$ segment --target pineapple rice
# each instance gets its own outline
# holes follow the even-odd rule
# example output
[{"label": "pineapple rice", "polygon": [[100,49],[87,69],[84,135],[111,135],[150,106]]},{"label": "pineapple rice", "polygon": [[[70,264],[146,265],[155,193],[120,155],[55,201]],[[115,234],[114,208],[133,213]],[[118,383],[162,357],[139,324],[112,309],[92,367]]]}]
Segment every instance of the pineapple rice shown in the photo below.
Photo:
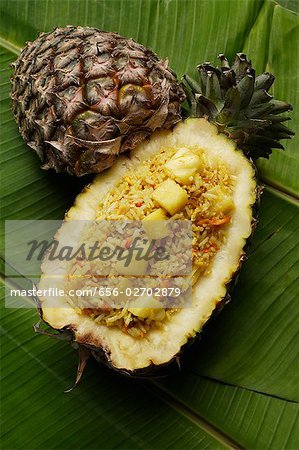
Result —
[{"label": "pineapple rice", "polygon": [[[193,154],[200,158],[200,163],[196,172],[185,183],[181,180],[177,183],[178,178],[169,168],[167,163],[177,154],[177,148],[170,147],[161,149],[161,152],[152,159],[142,162],[137,170],[127,172],[120,180],[113,190],[108,193],[99,205],[97,220],[119,220],[123,219],[135,221],[143,220],[155,211],[161,210],[161,206],[156,199],[157,187],[161,186],[166,180],[172,180],[185,191],[186,200],[185,205],[178,211],[171,215],[163,210],[163,213],[168,220],[188,220],[192,222],[192,285],[196,282],[198,278],[209,273],[213,258],[225,241],[225,230],[230,221],[233,207],[234,176],[229,175],[227,166],[221,162],[209,161],[203,150],[194,146],[184,149],[187,155]],[[131,311],[129,307],[117,308],[108,307],[103,308],[87,307],[78,299],[70,299],[70,304],[83,314],[90,316],[97,323],[109,326],[116,326],[135,337],[142,337],[152,328],[163,327],[171,315],[176,313],[175,302],[173,308],[165,307],[157,308],[151,311],[144,317]],[[96,268],[91,266],[90,262],[75,261],[69,274],[69,285],[78,288],[96,286],[99,281],[94,275]],[[159,281],[162,287],[175,286],[176,280],[170,277],[152,281],[156,286]],[[172,264],[179,263],[174,257]],[[183,235],[175,238],[184,239]],[[180,258],[180,265],[185,262]],[[79,273],[84,276],[77,276]]]}]

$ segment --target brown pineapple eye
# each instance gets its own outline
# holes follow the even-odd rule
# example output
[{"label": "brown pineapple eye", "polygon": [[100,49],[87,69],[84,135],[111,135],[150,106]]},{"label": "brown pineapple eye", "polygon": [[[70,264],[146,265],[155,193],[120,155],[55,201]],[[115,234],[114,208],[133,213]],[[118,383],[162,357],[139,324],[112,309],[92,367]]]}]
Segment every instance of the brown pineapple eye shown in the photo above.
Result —
[{"label": "brown pineapple eye", "polygon": [[136,85],[130,83],[121,87],[118,93],[118,100],[121,112],[125,113],[125,111],[133,106],[134,110],[138,109],[139,105],[146,104],[149,102],[149,94],[147,90],[142,86]]}]

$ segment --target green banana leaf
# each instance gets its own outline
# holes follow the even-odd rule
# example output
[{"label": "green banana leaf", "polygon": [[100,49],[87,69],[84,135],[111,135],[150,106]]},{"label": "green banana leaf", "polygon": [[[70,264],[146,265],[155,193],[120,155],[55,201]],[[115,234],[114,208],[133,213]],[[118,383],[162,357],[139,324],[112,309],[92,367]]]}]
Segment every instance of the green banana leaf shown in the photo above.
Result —
[{"label": "green banana leaf", "polygon": [[[298,205],[299,153],[297,138],[287,142],[285,152],[275,151],[270,160],[258,162],[261,181],[266,187],[261,202],[259,226],[230,304],[207,326],[200,342],[190,349],[183,358],[181,370],[165,379],[150,381],[131,380],[112,373],[95,362],[90,362],[79,386],[68,395],[63,392],[73,384],[77,355],[68,343],[33,334],[33,326],[39,319],[34,309],[8,309],[2,304],[1,314],[2,404],[2,448],[6,450],[99,449],[204,449],[237,448],[291,450],[299,449],[299,313],[297,276],[298,272]],[[245,51],[252,60],[257,71],[270,70],[277,76],[273,95],[294,104],[292,127],[297,133],[299,124],[298,83],[299,2],[295,0],[266,1],[254,0],[88,0],[1,0],[0,5],[1,124],[2,194],[2,219],[61,219],[86,181],[42,171],[37,158],[22,141],[11,113],[9,95],[10,63],[15,60],[25,42],[34,39],[38,32],[69,24],[94,26],[131,37],[151,48],[161,56],[169,58],[170,65],[180,76],[185,72],[194,75],[196,64],[206,60],[216,61],[217,53],[225,53],[231,59],[236,51]]]}]

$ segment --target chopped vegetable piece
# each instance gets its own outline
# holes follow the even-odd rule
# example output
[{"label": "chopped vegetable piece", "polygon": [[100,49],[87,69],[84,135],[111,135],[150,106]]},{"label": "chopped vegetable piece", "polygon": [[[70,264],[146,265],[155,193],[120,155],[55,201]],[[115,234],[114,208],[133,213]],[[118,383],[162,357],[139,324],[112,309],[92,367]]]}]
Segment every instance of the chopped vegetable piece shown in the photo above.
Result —
[{"label": "chopped vegetable piece", "polygon": [[202,219],[198,220],[196,224],[199,225],[218,226],[220,226],[228,223],[229,221],[230,223],[231,218],[230,216],[226,216],[222,218],[215,218],[217,217],[210,219]]}]

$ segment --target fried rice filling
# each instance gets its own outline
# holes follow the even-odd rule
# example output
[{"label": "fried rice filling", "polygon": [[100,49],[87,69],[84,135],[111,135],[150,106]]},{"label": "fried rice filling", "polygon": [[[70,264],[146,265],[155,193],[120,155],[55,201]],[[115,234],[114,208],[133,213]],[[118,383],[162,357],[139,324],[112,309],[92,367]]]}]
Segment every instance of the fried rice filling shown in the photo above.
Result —
[{"label": "fried rice filling", "polygon": [[[226,240],[226,229],[230,222],[234,206],[233,197],[235,177],[229,173],[227,165],[220,161],[210,161],[203,149],[193,146],[178,148],[163,148],[154,158],[140,163],[138,168],[127,172],[99,204],[97,219],[143,221],[151,218],[151,227],[155,220],[187,220],[192,222],[192,285],[201,277],[209,274],[214,257]],[[167,322],[176,311],[175,302],[173,307],[168,307],[162,302],[160,307],[138,308],[123,307],[119,308],[107,307],[84,307],[78,298],[69,300],[74,308],[74,300],[79,313],[88,316],[101,325],[118,327],[124,332],[136,337],[144,337],[151,329],[166,326]],[[93,276],[95,269],[89,265],[88,270],[84,270],[84,277],[77,276],[87,264],[79,260],[74,262],[68,277],[68,285],[79,287],[88,284],[88,287],[97,286],[99,280]],[[159,287],[175,287],[176,280],[170,276],[159,280]],[[132,243],[128,239],[127,247]]]}]

